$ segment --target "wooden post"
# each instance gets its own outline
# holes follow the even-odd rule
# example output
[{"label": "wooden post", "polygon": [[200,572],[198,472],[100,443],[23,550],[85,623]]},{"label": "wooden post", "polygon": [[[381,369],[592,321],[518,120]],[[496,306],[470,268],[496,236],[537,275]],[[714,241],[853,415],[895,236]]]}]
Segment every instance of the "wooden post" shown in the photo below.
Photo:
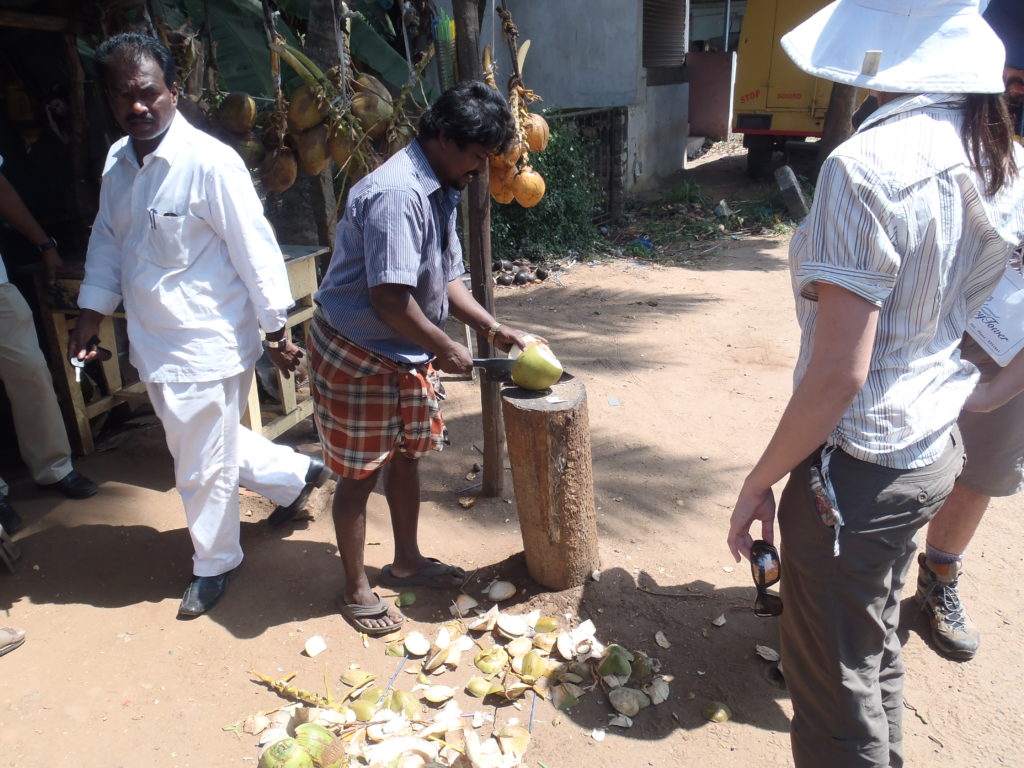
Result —
[{"label": "wooden post", "polygon": [[[493,285],[491,278],[490,200],[488,179],[486,174],[469,183],[465,194],[468,204],[468,246],[472,292],[475,299],[493,315],[494,311]],[[505,441],[499,385],[480,378],[484,443],[482,496],[497,496],[503,491]],[[480,19],[476,0],[453,0],[453,14],[456,25],[456,38],[458,69],[462,80],[479,80],[483,77],[479,45]],[[477,356],[482,357],[493,357],[494,351],[484,335],[477,334]]]},{"label": "wooden post", "polygon": [[533,579],[550,589],[561,590],[581,585],[599,565],[595,504],[592,475],[589,422],[585,387],[579,379],[570,378],[554,385],[550,393],[529,391],[513,387],[504,389],[502,403],[515,491],[528,571]]}]

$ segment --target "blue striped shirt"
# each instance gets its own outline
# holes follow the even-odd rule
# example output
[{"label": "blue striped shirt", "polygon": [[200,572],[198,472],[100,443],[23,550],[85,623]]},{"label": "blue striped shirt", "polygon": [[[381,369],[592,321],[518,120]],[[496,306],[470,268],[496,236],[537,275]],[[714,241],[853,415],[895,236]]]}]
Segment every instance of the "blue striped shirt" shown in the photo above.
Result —
[{"label": "blue striped shirt", "polygon": [[412,297],[429,321],[443,328],[448,316],[447,284],[463,275],[462,251],[457,232],[456,219],[460,192],[440,184],[418,142],[414,141],[352,187],[343,218],[336,230],[335,247],[329,267],[315,298],[319,313],[334,330],[360,346],[394,361],[415,364],[426,362],[434,356],[429,351],[396,333],[375,311],[370,300],[370,288],[386,284],[409,286]]},{"label": "blue striped shirt", "polygon": [[[800,382],[810,360],[816,321],[817,284],[827,282],[849,290],[881,308],[867,381],[835,429],[831,440],[853,457],[892,468],[905,469],[927,466],[940,456],[963,404],[978,379],[974,365],[960,359],[958,347],[967,322],[989,296],[1014,248],[1024,240],[1024,178],[1018,178],[993,198],[985,198],[982,181],[972,169],[961,139],[962,111],[958,96],[908,95],[881,107],[865,121],[857,133],[833,152],[822,166],[811,211],[794,236],[789,251],[802,341],[795,379]],[[1024,166],[1024,153],[1015,146],[1018,167]]]}]

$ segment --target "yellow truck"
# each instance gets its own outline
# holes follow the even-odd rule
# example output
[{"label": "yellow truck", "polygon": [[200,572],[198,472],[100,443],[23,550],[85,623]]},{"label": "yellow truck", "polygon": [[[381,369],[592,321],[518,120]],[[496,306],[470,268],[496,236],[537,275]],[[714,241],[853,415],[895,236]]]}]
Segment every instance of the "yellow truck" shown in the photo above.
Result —
[{"label": "yellow truck", "polygon": [[743,145],[748,149],[747,171],[750,176],[762,176],[769,170],[773,152],[784,147],[786,142],[821,136],[831,91],[831,82],[805,74],[792,62],[779,43],[781,37],[826,5],[826,0],[749,0],[746,6],[738,48],[733,131],[744,135]]}]

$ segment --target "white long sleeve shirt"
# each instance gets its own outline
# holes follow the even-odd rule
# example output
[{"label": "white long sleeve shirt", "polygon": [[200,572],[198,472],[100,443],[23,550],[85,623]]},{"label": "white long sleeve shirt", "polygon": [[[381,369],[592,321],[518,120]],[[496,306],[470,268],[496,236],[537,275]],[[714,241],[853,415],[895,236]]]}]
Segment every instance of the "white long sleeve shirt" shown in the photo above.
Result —
[{"label": "white long sleeve shirt", "polygon": [[293,303],[283,258],[244,164],[233,149],[190,125],[179,112],[158,147],[139,165],[128,137],[112,145],[105,164],[99,210],[89,241],[85,274],[78,301],[80,307],[111,315],[123,301],[131,347],[130,358],[144,382],[189,382],[212,381],[230,377],[252,365],[261,353],[259,327],[271,332],[284,326],[287,308]]}]

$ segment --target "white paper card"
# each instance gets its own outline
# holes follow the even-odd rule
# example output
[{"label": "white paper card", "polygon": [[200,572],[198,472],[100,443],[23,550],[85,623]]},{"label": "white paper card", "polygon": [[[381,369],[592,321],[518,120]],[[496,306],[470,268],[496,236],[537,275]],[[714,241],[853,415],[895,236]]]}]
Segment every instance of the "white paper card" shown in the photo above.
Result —
[{"label": "white paper card", "polygon": [[970,334],[989,355],[1001,366],[1007,365],[1024,346],[1024,278],[1017,267],[1008,265],[990,297],[974,317],[969,320],[967,329]]}]

